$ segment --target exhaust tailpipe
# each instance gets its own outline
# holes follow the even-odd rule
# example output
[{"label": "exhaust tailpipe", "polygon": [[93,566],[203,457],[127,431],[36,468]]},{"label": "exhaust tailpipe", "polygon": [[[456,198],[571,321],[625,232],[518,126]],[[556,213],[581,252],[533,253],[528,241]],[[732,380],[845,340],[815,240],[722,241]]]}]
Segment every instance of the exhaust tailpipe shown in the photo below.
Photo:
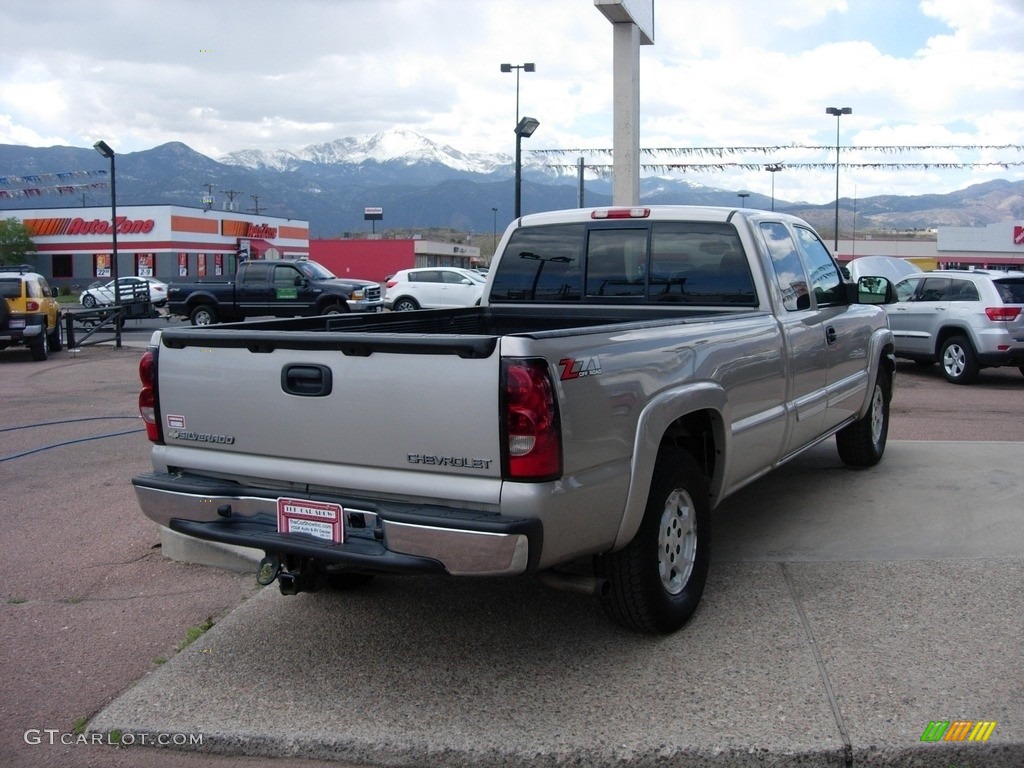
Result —
[{"label": "exhaust tailpipe", "polygon": [[607,596],[610,592],[611,586],[607,579],[581,574],[576,574],[553,570],[540,571],[537,575],[541,582],[551,588],[602,598]]}]

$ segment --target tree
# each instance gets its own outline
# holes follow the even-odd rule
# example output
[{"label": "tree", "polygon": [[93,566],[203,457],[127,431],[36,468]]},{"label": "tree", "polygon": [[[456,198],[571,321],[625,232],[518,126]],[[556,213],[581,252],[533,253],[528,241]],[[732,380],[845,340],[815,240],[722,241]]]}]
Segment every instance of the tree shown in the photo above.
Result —
[{"label": "tree", "polygon": [[24,224],[19,219],[11,217],[0,221],[0,264],[20,264],[33,256],[37,250]]}]

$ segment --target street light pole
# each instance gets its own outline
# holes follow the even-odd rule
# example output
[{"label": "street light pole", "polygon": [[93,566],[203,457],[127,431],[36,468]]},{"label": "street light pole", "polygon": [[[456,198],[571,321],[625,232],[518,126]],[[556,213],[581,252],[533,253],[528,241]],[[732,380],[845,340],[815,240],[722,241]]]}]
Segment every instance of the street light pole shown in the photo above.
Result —
[{"label": "street light pole", "polygon": [[750,196],[750,192],[740,192],[736,195],[741,199],[741,207],[745,208],[745,203],[746,199]]},{"label": "street light pole", "polygon": [[839,208],[839,174],[840,162],[839,158],[840,146],[840,116],[852,114],[852,108],[848,107],[826,107],[826,114],[832,115],[836,117],[836,181],[835,204],[834,256],[838,257]]},{"label": "street light pole", "polygon": [[774,177],[777,172],[781,171],[783,167],[783,163],[773,163],[765,166],[765,170],[771,173],[771,209],[774,213],[775,207],[775,182]]},{"label": "street light pole", "polygon": [[515,129],[516,137],[515,168],[515,184],[514,217],[518,219],[521,214],[521,189],[522,175],[521,152],[521,142],[522,138],[529,138],[534,132],[539,125],[539,121],[531,117],[524,116],[518,123]]},{"label": "street light pole", "polygon": [[508,63],[501,63],[500,68],[501,72],[508,73],[515,69],[516,72],[516,123],[519,124],[519,78],[520,70],[531,72],[535,72],[535,64],[531,62],[515,65]]},{"label": "street light pole", "polygon": [[498,208],[496,207],[492,207],[493,220],[492,225],[492,260],[496,250],[497,245],[496,236],[496,219]]},{"label": "street light pole", "polygon": [[115,344],[116,348],[121,348],[121,325],[120,306],[121,302],[120,298],[118,264],[117,236],[116,193],[115,152],[101,139],[94,144],[94,149],[100,154],[110,160],[111,192],[111,219],[112,243],[111,276],[113,280],[114,290],[115,321]]}]

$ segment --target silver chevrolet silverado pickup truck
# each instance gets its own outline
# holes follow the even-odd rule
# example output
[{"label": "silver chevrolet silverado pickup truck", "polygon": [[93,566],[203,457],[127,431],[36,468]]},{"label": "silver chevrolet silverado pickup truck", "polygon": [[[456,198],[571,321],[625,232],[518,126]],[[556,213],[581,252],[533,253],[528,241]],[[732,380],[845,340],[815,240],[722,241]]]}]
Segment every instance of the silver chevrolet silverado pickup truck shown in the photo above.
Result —
[{"label": "silver chevrolet silverado pickup truck", "polygon": [[568,210],[521,217],[505,231],[479,307],[372,315],[303,318],[157,331],[140,365],[140,408],[152,445],[152,471],[132,479],[142,511],[155,522],[190,537],[258,548],[266,553],[257,578],[291,595],[327,580],[352,588],[379,574],[540,575],[547,583],[596,594],[613,620],[641,632],[671,632],[685,624],[702,595],[709,561],[709,514],[722,499],[805,449],[835,434],[840,458],[850,466],[874,466],[885,451],[894,374],[893,341],[882,306],[896,297],[884,277],[849,283],[814,230],[793,216],[746,209],[654,206]]}]

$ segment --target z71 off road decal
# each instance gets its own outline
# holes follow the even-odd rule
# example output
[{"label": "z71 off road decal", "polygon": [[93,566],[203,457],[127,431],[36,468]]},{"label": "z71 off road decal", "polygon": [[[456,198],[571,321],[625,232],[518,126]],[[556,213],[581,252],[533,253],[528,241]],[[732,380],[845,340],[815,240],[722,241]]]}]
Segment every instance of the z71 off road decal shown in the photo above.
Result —
[{"label": "z71 off road decal", "polygon": [[579,358],[564,358],[559,361],[559,364],[562,368],[562,373],[560,379],[564,381],[590,376],[598,375],[602,372],[600,359],[597,355]]}]

